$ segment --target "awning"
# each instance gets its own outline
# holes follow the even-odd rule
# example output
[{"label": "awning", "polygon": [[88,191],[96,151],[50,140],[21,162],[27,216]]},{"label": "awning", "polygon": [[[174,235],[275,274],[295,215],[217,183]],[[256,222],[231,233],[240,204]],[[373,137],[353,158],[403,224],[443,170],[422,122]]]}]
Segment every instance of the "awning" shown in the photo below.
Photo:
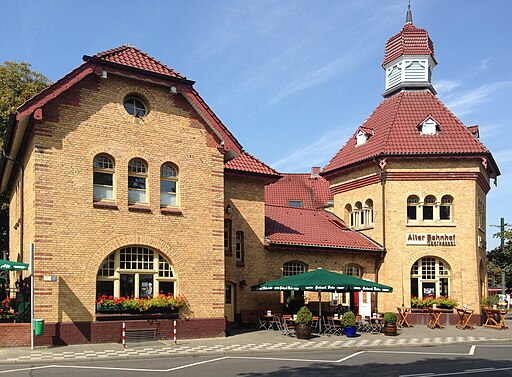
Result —
[{"label": "awning", "polygon": [[0,260],[0,270],[28,270],[29,266],[29,265],[25,263],[17,262],[6,260]]}]

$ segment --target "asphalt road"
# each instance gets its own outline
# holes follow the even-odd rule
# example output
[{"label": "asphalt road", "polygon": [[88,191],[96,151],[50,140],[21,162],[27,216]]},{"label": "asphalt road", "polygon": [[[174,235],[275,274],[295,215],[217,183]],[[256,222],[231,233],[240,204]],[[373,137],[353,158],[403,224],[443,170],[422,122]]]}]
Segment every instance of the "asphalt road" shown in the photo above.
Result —
[{"label": "asphalt road", "polygon": [[73,377],[88,376],[100,377],[107,376],[175,376],[186,377],[190,376],[225,377],[235,376],[248,377],[299,376],[369,376],[373,377],[388,376],[416,377],[453,376],[512,376],[512,362],[510,355],[512,344],[508,343],[494,344],[470,344],[436,347],[392,348],[364,350],[318,351],[304,353],[292,352],[268,354],[241,354],[226,356],[186,357],[176,357],[152,359],[119,360],[72,363],[25,365],[1,365],[0,376],[53,376]]}]

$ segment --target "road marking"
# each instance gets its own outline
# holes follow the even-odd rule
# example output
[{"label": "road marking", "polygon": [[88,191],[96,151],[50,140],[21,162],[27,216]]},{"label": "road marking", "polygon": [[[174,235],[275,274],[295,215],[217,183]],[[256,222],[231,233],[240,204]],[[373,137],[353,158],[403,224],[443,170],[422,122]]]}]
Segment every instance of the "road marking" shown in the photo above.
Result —
[{"label": "road marking", "polygon": [[362,354],[366,352],[364,351],[361,351],[357,352],[353,354],[347,356],[336,361],[337,363],[342,362],[347,360],[360,354]]},{"label": "road marking", "polygon": [[0,374],[13,373],[13,372],[28,371],[43,369],[45,369],[53,367],[53,365],[44,365],[46,366],[31,367],[21,368],[17,369],[7,370],[0,371]]}]

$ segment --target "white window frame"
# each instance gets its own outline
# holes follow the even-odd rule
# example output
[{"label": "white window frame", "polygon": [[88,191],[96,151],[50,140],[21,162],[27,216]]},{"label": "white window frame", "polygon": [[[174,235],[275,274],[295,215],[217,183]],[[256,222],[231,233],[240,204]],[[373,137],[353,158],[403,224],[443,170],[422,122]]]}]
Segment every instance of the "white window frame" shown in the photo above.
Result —
[{"label": "white window frame", "polygon": [[[441,279],[447,279],[448,287],[448,296],[450,295],[451,289],[451,270],[449,265],[443,260],[434,256],[429,256],[418,259],[411,267],[410,277],[418,280],[418,298],[422,299],[426,297],[423,293],[423,284],[435,284],[435,288],[434,297],[438,297],[441,296]],[[430,271],[432,271],[432,276],[423,276]],[[432,268],[428,268],[430,265]]]},{"label": "white window frame", "polygon": [[[179,176],[179,172],[177,166],[171,163],[167,162],[167,163],[162,164],[160,171],[160,206],[165,208],[166,207],[170,207],[175,208],[179,206],[178,197],[179,186],[178,184]],[[162,191],[162,182],[175,182],[175,188],[176,192],[172,192]],[[170,197],[174,197],[175,204],[166,204],[162,202],[163,195],[167,195]],[[168,168],[172,172],[169,174],[164,173],[164,169]]]},{"label": "white window frame", "polygon": [[[99,154],[94,157],[93,162],[93,201],[106,201],[111,202],[115,201],[115,163],[114,159],[110,156],[106,154]],[[112,176],[112,185],[105,185],[94,183],[94,173],[107,174]],[[109,188],[111,191],[111,198],[104,196],[102,196],[95,194],[99,191],[104,191],[108,192]],[[103,161],[108,159],[107,166],[104,165],[106,161]],[[101,162],[100,159],[105,159]]]},{"label": "white window frame", "polygon": [[[148,175],[148,166],[146,162],[139,158],[134,158],[129,161],[128,168],[128,178],[133,177],[140,179],[143,179],[144,183],[144,189],[136,188],[131,188],[128,181],[128,204],[142,204],[146,205],[149,201],[148,200],[147,179]],[[138,201],[130,200],[130,192],[134,192],[138,195],[144,194],[144,201]],[[136,163],[140,164],[137,168],[135,165]],[[142,171],[133,171],[130,169],[140,170]]]}]

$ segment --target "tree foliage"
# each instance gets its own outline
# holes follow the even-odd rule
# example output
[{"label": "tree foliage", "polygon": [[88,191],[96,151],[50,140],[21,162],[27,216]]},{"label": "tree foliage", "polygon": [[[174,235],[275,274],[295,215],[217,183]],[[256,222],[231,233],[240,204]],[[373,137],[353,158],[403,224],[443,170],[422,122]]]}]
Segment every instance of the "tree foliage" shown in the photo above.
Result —
[{"label": "tree foliage", "polygon": [[51,83],[50,80],[40,73],[35,72],[30,69],[31,65],[25,62],[15,62],[5,61],[0,67],[0,137],[3,142],[9,114],[26,101],[45,88]]},{"label": "tree foliage", "polygon": [[[3,147],[9,114],[26,101],[42,90],[50,84],[50,80],[40,73],[35,72],[30,69],[31,65],[25,62],[20,63],[7,61],[0,65],[0,147]],[[9,222],[8,217],[9,211],[8,200],[4,195],[0,195],[0,251],[9,249],[8,240],[8,236]]]},{"label": "tree foliage", "polygon": [[[487,258],[489,262],[489,266],[492,274],[498,275],[495,280],[501,285],[501,277],[498,276],[503,269],[506,275],[506,285],[511,287],[512,283],[512,226],[505,224],[505,230],[503,235],[505,239],[504,247],[502,252],[500,245],[487,253]],[[496,238],[501,238],[502,234],[501,230],[492,236]]]}]

